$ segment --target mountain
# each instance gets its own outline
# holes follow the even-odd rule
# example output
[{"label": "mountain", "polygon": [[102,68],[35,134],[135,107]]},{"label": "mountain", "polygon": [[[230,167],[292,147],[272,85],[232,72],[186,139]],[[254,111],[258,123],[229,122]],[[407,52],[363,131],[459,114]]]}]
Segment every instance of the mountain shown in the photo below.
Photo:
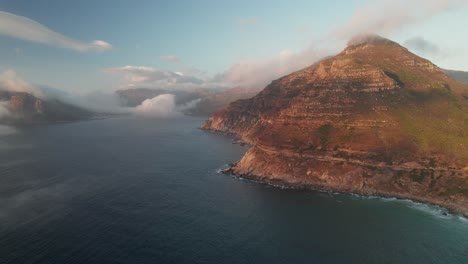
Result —
[{"label": "mountain", "polygon": [[90,118],[94,116],[94,113],[76,106],[65,103],[55,99],[44,100],[36,97],[31,94],[24,92],[19,92],[1,91],[0,89],[0,105],[7,109],[8,113],[9,114],[0,116],[0,123],[13,124],[26,124],[45,123],[64,122],[81,120]]},{"label": "mountain", "polygon": [[468,216],[468,87],[450,78],[438,67],[429,61],[417,56],[393,41],[377,36],[369,36],[351,41],[347,48],[336,56],[327,58],[309,67],[274,81],[257,95],[250,99],[236,101],[210,117],[201,127],[205,129],[233,133],[252,146],[242,159],[230,168],[229,172],[240,176],[277,184],[363,194],[401,197],[441,205]]},{"label": "mountain", "polygon": [[456,80],[465,84],[468,84],[468,72],[463,71],[447,70],[443,70],[448,76]]}]

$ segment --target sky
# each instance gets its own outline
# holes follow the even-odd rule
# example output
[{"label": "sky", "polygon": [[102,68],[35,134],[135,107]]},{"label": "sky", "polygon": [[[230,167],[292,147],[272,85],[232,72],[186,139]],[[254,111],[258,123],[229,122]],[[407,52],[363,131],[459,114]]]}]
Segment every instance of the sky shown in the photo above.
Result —
[{"label": "sky", "polygon": [[116,89],[132,87],[179,88],[233,86],[239,85],[255,87],[263,86],[273,79],[312,64],[322,57],[335,54],[345,47],[348,40],[358,34],[375,33],[395,40],[417,54],[430,59],[441,67],[468,71],[468,36],[465,32],[468,24],[468,0],[329,0],[325,1],[293,0],[288,1],[254,0],[221,1],[211,0],[185,0],[173,1],[151,0],[86,0],[74,1],[52,0],[0,0],[0,74],[0,81],[9,82],[14,78],[37,84],[77,93],[88,93],[94,91],[112,92]]}]

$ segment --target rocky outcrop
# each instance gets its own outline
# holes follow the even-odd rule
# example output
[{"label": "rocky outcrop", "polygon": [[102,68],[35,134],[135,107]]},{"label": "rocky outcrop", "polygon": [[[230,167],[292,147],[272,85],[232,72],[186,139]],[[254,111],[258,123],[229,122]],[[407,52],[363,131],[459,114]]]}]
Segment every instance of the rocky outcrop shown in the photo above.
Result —
[{"label": "rocky outcrop", "polygon": [[355,41],[341,53],[304,69],[274,81],[256,96],[250,99],[237,101],[210,117],[202,127],[206,129],[234,133],[253,146],[243,158],[230,169],[234,174],[275,183],[357,193],[387,195],[409,198],[442,205],[468,215],[468,92],[467,87],[448,77],[440,68],[428,61],[413,54],[396,43],[386,39],[375,37],[368,41]]}]

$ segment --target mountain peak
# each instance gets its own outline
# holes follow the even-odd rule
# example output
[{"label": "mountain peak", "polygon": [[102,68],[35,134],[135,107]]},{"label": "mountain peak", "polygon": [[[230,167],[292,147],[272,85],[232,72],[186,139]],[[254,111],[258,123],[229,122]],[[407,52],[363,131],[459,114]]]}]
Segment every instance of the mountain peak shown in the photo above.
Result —
[{"label": "mountain peak", "polygon": [[366,45],[395,45],[400,46],[399,44],[389,39],[388,39],[376,34],[361,34],[363,35],[358,35],[354,37],[349,41],[347,46],[348,48],[357,46]]}]

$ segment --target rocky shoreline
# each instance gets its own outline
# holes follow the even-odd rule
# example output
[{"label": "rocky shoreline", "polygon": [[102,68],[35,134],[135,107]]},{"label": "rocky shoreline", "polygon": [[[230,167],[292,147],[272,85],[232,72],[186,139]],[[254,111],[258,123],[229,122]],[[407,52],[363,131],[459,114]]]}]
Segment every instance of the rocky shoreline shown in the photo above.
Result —
[{"label": "rocky shoreline", "polygon": [[[291,173],[284,172],[272,173],[275,169],[277,172],[279,167],[288,168],[289,165],[283,163],[279,166],[271,161],[253,160],[249,159],[249,152],[256,151],[255,145],[247,153],[241,161],[231,164],[230,167],[222,171],[223,173],[279,187],[284,187],[296,189],[313,190],[320,191],[362,195],[367,197],[372,196],[376,196],[384,198],[390,198],[405,199],[413,201],[442,207],[446,209],[452,214],[458,214],[468,218],[468,201],[461,196],[448,196],[440,197],[430,194],[424,195],[424,191],[413,194],[407,191],[400,192],[393,190],[391,186],[387,186],[387,188],[381,189],[372,186],[368,183],[360,184],[344,184],[344,182],[334,182],[333,178],[345,179],[349,176],[351,171],[364,170],[364,168],[354,168],[350,170],[344,170],[342,175],[328,175],[328,173],[322,173],[322,179],[311,177],[312,172],[306,173],[302,176],[294,173],[293,170],[300,171],[298,168],[291,168]],[[391,178],[397,172],[387,171],[386,177]],[[287,157],[280,158],[286,161],[292,161]],[[268,165],[270,169],[265,170],[263,166]],[[380,170],[377,176],[384,176]],[[318,172],[323,167],[319,165]],[[352,173],[355,177],[358,174]],[[249,160],[247,165],[246,160]],[[330,170],[324,169],[329,172]],[[316,171],[315,175],[318,175]]]}]

